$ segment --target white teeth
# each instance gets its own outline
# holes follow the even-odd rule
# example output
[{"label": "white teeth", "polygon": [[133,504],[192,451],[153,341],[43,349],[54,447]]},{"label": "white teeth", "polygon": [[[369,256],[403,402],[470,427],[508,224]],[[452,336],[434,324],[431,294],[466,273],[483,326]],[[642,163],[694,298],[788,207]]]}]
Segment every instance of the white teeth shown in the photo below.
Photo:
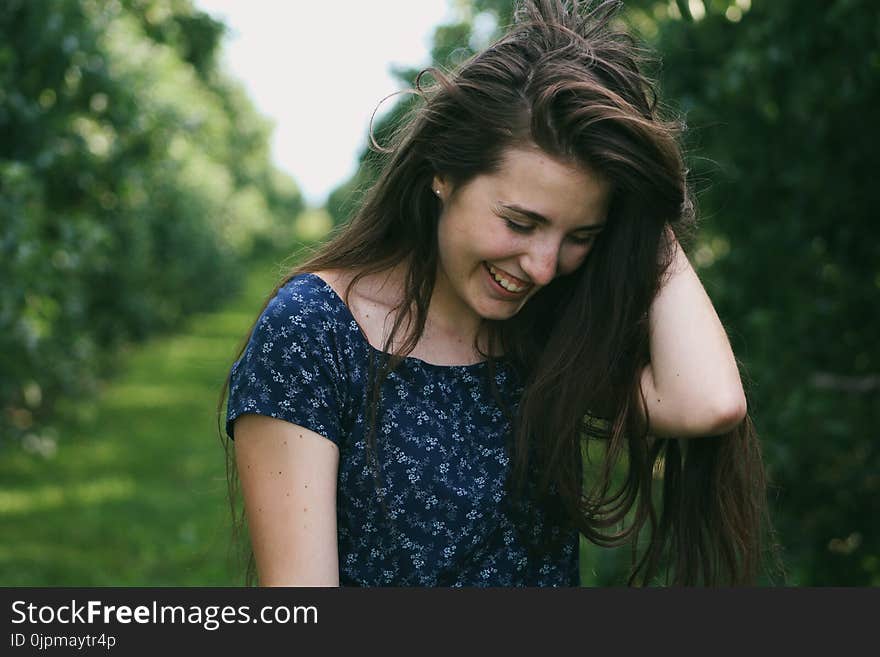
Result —
[{"label": "white teeth", "polygon": [[516,293],[516,292],[520,292],[526,289],[526,287],[519,287],[515,285],[505,278],[503,278],[499,275],[494,267],[490,265],[489,268],[490,272],[495,280],[503,287],[509,291]]}]

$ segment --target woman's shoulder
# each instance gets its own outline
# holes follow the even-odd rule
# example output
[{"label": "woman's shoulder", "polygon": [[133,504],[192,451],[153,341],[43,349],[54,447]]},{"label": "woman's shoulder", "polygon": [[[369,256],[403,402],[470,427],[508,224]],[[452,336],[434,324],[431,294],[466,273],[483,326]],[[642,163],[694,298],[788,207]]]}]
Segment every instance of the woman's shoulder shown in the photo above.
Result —
[{"label": "woman's shoulder", "polygon": [[340,368],[343,360],[348,356],[354,357],[359,353],[360,333],[356,323],[345,305],[330,285],[320,277],[310,272],[298,273],[282,283],[259,316],[252,332],[248,347],[258,357],[274,362],[292,364],[300,357],[312,359],[317,356],[328,362],[333,362],[336,369]]},{"label": "woman's shoulder", "polygon": [[348,325],[351,319],[346,306],[338,295],[334,286],[317,273],[301,272],[293,276],[281,285],[269,301],[261,315],[260,322],[276,325],[297,326],[302,329],[328,330],[335,324]]},{"label": "woman's shoulder", "polygon": [[337,292],[337,286],[330,283],[324,272],[300,272],[293,275],[279,286],[270,303],[285,305],[293,304],[306,307],[327,305],[331,305],[339,299]]},{"label": "woman's shoulder", "polygon": [[367,303],[388,308],[394,307],[398,301],[401,293],[399,280],[400,276],[399,268],[393,268],[377,272],[361,272],[339,269],[320,270],[308,273],[313,277],[333,290],[339,298],[344,299],[347,305],[360,305]]},{"label": "woman's shoulder", "polygon": [[327,297],[329,292],[327,282],[313,272],[298,272],[290,277],[279,286],[276,296],[282,299],[295,296],[304,299],[319,299],[323,297]]},{"label": "woman's shoulder", "polygon": [[327,270],[315,271],[311,275],[323,282],[345,309],[345,314],[351,318],[363,338],[375,348],[381,350],[395,310],[401,295],[399,279],[401,274],[398,267],[378,272],[358,272],[343,270]]}]

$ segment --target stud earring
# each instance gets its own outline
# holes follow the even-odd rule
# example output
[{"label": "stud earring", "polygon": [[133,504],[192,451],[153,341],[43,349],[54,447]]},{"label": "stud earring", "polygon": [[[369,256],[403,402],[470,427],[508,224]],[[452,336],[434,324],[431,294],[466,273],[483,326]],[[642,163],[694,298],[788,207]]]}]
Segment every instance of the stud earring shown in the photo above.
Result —
[{"label": "stud earring", "polygon": [[437,196],[439,197],[440,195],[440,191],[439,189],[435,189],[434,191]]}]

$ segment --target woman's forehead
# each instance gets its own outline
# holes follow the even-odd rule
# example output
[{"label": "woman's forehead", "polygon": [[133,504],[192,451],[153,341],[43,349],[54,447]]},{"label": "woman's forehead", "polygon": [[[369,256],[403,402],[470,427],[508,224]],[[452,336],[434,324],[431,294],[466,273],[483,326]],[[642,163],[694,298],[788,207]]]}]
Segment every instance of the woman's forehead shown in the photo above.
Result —
[{"label": "woman's forehead", "polygon": [[589,168],[553,157],[538,149],[516,149],[506,150],[498,169],[485,180],[485,192],[493,203],[526,209],[544,217],[552,223],[558,222],[575,225],[590,224],[604,218],[611,186],[605,179]]}]

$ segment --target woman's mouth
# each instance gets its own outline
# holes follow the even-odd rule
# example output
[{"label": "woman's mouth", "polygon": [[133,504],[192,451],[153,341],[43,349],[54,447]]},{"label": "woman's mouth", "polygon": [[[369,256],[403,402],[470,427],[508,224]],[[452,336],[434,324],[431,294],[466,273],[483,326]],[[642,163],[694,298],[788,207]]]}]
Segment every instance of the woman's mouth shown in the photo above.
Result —
[{"label": "woman's mouth", "polygon": [[497,289],[499,289],[508,294],[519,295],[529,290],[532,286],[516,278],[504,271],[499,269],[488,263],[484,262],[484,266],[489,274],[490,278]]}]

